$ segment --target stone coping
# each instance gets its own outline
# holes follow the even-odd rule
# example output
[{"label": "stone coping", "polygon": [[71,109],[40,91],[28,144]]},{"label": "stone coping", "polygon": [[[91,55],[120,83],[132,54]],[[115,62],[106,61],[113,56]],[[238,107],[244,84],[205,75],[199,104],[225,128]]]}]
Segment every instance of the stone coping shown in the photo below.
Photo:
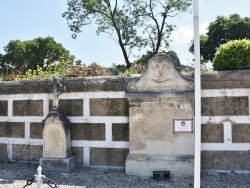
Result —
[{"label": "stone coping", "polygon": [[[125,91],[127,84],[131,81],[136,79],[141,76],[138,74],[134,75],[103,76],[78,78],[71,78],[59,79],[60,83],[66,86],[66,92],[86,92],[109,91]],[[218,71],[203,73],[201,75],[201,85],[202,89],[213,89],[246,88],[250,88],[250,70],[236,70],[232,71]],[[0,94],[12,94],[35,93],[49,93],[52,91],[53,79],[49,79],[39,80],[17,81],[12,81],[0,82]],[[194,73],[185,74],[184,72],[183,76],[189,78],[193,78]]]}]

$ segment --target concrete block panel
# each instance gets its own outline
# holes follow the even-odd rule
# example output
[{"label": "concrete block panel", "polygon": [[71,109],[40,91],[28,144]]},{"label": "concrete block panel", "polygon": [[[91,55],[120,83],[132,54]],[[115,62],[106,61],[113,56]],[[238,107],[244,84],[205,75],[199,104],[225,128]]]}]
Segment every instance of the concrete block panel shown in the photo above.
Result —
[{"label": "concrete block panel", "polygon": [[7,144],[0,144],[0,161],[8,161],[7,148]]},{"label": "concrete block panel", "polygon": [[76,158],[77,164],[83,164],[83,148],[81,147],[71,147],[72,153]]},{"label": "concrete block panel", "polygon": [[71,140],[105,140],[105,124],[101,123],[71,123],[70,126],[71,136]]},{"label": "concrete block panel", "polygon": [[0,116],[7,116],[8,114],[8,101],[0,101],[0,110],[1,108],[0,112]]},{"label": "concrete block panel", "polygon": [[204,143],[223,143],[224,141],[224,135],[223,124],[202,124],[201,127],[201,142]]},{"label": "concrete block panel", "polygon": [[14,100],[13,103],[13,116],[43,116],[43,101],[41,100]]},{"label": "concrete block panel", "polygon": [[250,124],[232,124],[232,142],[235,143],[250,143]]},{"label": "concrete block panel", "polygon": [[43,127],[42,123],[31,122],[30,125],[30,138],[35,139],[43,139]]},{"label": "concrete block panel", "polygon": [[127,123],[120,123],[122,124],[117,123],[113,123],[112,126],[112,140],[115,141],[129,141],[129,124]]},{"label": "concrete block panel", "polygon": [[128,149],[116,148],[90,148],[90,165],[107,166],[125,166],[125,164],[126,158],[129,152],[129,150]]},{"label": "concrete block panel", "polygon": [[[81,99],[60,99],[58,102],[60,111],[66,116],[83,116],[83,100]],[[52,107],[52,100],[50,100],[49,103],[49,109],[53,108]]]},{"label": "concrete block panel", "polygon": [[31,145],[14,145],[16,144],[12,145],[12,152],[13,160],[20,160],[35,161],[39,161],[40,157],[41,159],[43,155],[43,146]]},{"label": "concrete block panel", "polygon": [[201,154],[201,169],[204,170],[249,170],[250,168],[249,155],[250,157],[250,150],[248,151],[202,151]]},{"label": "concrete block panel", "polygon": [[249,109],[248,98],[247,96],[245,97],[205,97],[201,98],[201,115],[204,116],[219,116],[226,115],[230,116],[243,115],[249,115]]},{"label": "concrete block panel", "polygon": [[0,122],[0,137],[4,137],[19,138],[24,138],[25,135],[24,135],[25,126],[23,122]]},{"label": "concrete block panel", "polygon": [[113,98],[111,99],[90,99],[90,115],[93,116],[128,116],[129,111],[128,108],[128,100],[124,98]]}]

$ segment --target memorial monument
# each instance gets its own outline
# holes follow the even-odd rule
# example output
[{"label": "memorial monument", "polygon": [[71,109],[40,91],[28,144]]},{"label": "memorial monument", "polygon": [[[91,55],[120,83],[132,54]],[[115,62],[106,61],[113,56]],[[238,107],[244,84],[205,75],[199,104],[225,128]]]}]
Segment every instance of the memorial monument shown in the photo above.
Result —
[{"label": "memorial monument", "polygon": [[68,119],[60,112],[58,104],[58,84],[57,79],[53,79],[53,106],[50,112],[46,118],[43,122],[43,158],[41,158],[39,162],[42,167],[44,171],[70,172],[76,165],[76,158],[72,154],[71,150],[70,137],[70,123]]},{"label": "memorial monument", "polygon": [[173,60],[168,56],[161,52],[150,59],[144,72],[139,79],[130,82],[127,86],[127,97],[129,101],[129,154],[126,160],[126,173],[130,175],[149,176],[153,176],[153,171],[170,171],[171,175],[177,176],[185,174],[193,175],[194,161],[194,135],[193,130],[194,108],[194,84],[193,80],[185,78],[176,68]]}]

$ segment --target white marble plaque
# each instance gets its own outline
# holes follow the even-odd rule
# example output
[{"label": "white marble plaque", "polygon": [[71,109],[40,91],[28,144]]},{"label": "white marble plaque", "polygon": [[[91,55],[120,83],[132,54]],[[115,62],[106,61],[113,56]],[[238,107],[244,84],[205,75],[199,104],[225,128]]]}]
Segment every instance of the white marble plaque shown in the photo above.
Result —
[{"label": "white marble plaque", "polygon": [[173,124],[173,132],[176,133],[193,133],[193,119],[174,119]]}]

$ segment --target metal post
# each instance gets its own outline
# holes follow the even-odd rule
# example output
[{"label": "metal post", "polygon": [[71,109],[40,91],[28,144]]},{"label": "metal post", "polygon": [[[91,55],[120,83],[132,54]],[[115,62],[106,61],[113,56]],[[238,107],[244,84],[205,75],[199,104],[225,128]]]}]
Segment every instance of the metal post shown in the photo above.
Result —
[{"label": "metal post", "polygon": [[42,169],[41,165],[40,167],[39,165],[37,169],[38,173],[36,177],[37,187],[37,188],[41,188],[42,182],[42,177],[43,177],[41,173]]},{"label": "metal post", "polygon": [[201,146],[201,94],[200,65],[200,46],[199,25],[199,17],[198,4],[198,0],[193,0],[193,9],[194,29],[194,45],[195,65],[195,149],[194,170],[194,188],[200,188],[200,172]]}]

